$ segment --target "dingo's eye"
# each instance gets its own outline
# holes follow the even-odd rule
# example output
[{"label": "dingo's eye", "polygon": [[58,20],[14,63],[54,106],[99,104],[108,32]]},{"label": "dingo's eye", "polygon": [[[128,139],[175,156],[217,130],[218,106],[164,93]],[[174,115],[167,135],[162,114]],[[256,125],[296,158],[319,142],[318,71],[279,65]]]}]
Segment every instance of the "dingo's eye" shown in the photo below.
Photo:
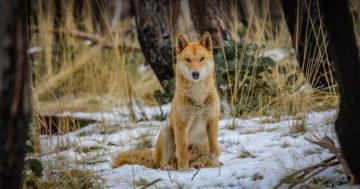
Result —
[{"label": "dingo's eye", "polygon": [[200,61],[202,61],[206,58],[204,57],[202,57],[201,56]]},{"label": "dingo's eye", "polygon": [[192,61],[189,59],[191,58],[189,58],[184,59],[188,62]]}]

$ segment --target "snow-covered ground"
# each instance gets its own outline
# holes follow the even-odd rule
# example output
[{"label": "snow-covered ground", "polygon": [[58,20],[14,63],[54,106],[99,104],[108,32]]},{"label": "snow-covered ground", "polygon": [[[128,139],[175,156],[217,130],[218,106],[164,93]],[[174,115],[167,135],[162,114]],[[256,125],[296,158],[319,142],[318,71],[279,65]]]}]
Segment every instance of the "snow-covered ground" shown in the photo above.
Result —
[{"label": "snow-covered ground", "polygon": [[[328,151],[306,141],[305,137],[319,137],[328,136],[335,139],[334,124],[336,116],[336,110],[329,110],[322,112],[308,112],[304,114],[303,120],[308,130],[305,134],[291,132],[291,127],[300,121],[292,117],[283,117],[279,119],[268,117],[259,117],[245,120],[239,119],[220,120],[219,142],[222,148],[222,153],[220,160],[224,165],[219,168],[204,168],[199,171],[192,169],[183,172],[175,171],[165,171],[157,169],[152,169],[137,165],[126,165],[112,170],[110,165],[112,157],[118,152],[135,148],[145,141],[150,145],[155,143],[160,127],[167,123],[163,121],[145,121],[134,124],[129,123],[127,109],[119,108],[107,113],[75,113],[71,116],[94,119],[99,123],[92,124],[77,131],[61,136],[41,136],[42,152],[47,155],[43,159],[50,159],[55,156],[55,151],[64,143],[71,144],[69,149],[56,153],[75,161],[79,168],[92,170],[101,177],[104,188],[124,188],[141,187],[139,183],[149,183],[156,180],[161,179],[149,188],[272,188],[285,176],[299,169],[321,161],[332,156]],[[318,176],[328,178],[336,184],[344,181],[344,176],[338,167],[329,168]],[[160,114],[159,108],[144,108],[145,113],[149,119]],[[79,152],[79,147],[97,147],[87,153]],[[169,112],[170,104],[162,107],[164,112]],[[345,185],[335,187],[346,187]]]}]

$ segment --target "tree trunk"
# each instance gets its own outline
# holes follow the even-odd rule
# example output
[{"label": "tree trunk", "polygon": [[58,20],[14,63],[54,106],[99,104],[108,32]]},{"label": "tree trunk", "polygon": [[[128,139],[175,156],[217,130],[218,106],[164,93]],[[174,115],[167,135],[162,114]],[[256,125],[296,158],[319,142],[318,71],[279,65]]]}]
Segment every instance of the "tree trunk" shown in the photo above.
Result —
[{"label": "tree trunk", "polygon": [[146,61],[151,67],[163,87],[165,86],[163,81],[173,79],[174,77],[173,65],[175,61],[175,45],[172,44],[173,33],[172,28],[175,28],[179,12],[180,4],[180,0],[173,1],[171,0],[158,0],[154,1],[142,0],[134,0],[132,1],[135,12],[135,19],[137,30],[138,39]]},{"label": "tree trunk", "polygon": [[360,144],[360,116],[358,115],[360,111],[360,83],[358,80],[360,73],[360,67],[359,50],[356,41],[352,17],[350,13],[349,2],[342,0],[335,0],[322,3],[322,8],[324,15],[324,22],[329,40],[329,48],[331,57],[335,64],[338,84],[339,82],[340,94],[340,109],[338,117],[335,124],[336,132],[338,136],[342,150],[342,152],[358,184],[360,180],[360,152],[359,148]]},{"label": "tree trunk", "polygon": [[[227,35],[226,30],[225,23],[223,19],[220,14],[221,0],[190,0],[189,3],[191,18],[194,27],[197,33],[201,35],[206,31],[207,31],[211,34],[214,46],[218,46],[222,44],[223,40],[225,40]],[[223,16],[229,15],[230,11],[227,11]],[[222,3],[228,3],[229,6],[231,3],[226,1]]]},{"label": "tree trunk", "polygon": [[330,90],[328,88],[334,85],[334,65],[329,57],[328,59],[327,40],[323,30],[321,19],[322,15],[321,10],[319,13],[318,0],[306,0],[302,1],[290,0],[283,0],[283,8],[286,22],[292,38],[292,43],[297,55],[297,59],[301,69],[307,79],[314,88]]},{"label": "tree trunk", "polygon": [[27,50],[26,31],[26,1],[20,0],[0,0],[0,10],[1,14],[0,19],[0,188],[20,188],[21,173],[24,165],[25,147],[28,131],[28,125],[30,121],[30,107],[28,77],[28,67],[26,51]]}]

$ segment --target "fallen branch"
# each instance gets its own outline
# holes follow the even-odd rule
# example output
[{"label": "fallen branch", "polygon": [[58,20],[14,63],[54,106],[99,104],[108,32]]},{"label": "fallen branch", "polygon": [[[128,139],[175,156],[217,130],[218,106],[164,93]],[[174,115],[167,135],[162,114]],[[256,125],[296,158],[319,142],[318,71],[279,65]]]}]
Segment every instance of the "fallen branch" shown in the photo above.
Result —
[{"label": "fallen branch", "polygon": [[316,175],[320,173],[329,167],[334,166],[339,164],[339,162],[337,161],[332,161],[334,162],[330,162],[322,165],[312,171],[308,173],[303,175],[303,176],[299,178],[301,179],[298,183],[294,183],[289,186],[289,188],[293,188],[295,186],[300,183],[303,183]]},{"label": "fallen branch", "polygon": [[330,150],[330,152],[334,154],[342,166],[346,175],[352,179],[354,178],[354,177],[346,161],[342,155],[341,149],[338,146],[337,148],[333,140],[326,136],[321,139],[322,140],[315,141],[308,138],[304,138],[308,141],[319,146]]},{"label": "fallen branch", "polygon": [[[89,40],[93,43],[96,44],[100,42],[104,42],[104,46],[102,47],[109,49],[116,48],[116,47],[122,51],[123,52],[142,52],[140,48],[138,47],[131,47],[118,45],[116,46],[113,44],[115,43],[109,42],[102,37],[96,34],[88,33],[83,31],[75,30],[55,29],[48,29],[45,31],[52,32],[61,33],[65,33],[70,35],[75,36],[81,39],[88,40]],[[34,32],[39,32],[40,30],[40,28],[36,26],[32,26],[31,25],[30,30]],[[213,46],[214,51],[215,50],[223,48],[223,46],[219,45],[217,46]]]},{"label": "fallen branch", "polygon": [[281,180],[274,188],[279,188],[282,184],[286,184],[293,183],[288,187],[291,188],[301,183],[302,183],[318,174],[323,171],[329,167],[341,164],[346,175],[348,176],[350,183],[354,181],[354,177],[351,172],[345,160],[342,155],[341,149],[335,145],[334,141],[330,138],[326,136],[321,139],[317,141],[307,138],[305,138],[306,140],[323,148],[329,149],[331,153],[335,155],[319,163],[299,170],[289,175],[282,179]]},{"label": "fallen branch", "polygon": [[299,170],[283,178],[274,188],[274,189],[278,188],[284,184],[292,184],[288,187],[291,188],[292,188],[297,185],[304,182],[318,174],[323,171],[329,167],[334,166],[339,164],[339,161],[336,161],[336,157],[335,156],[331,156],[333,157],[328,158],[317,164],[309,166],[305,168]]},{"label": "fallen branch", "polygon": [[[96,120],[84,118],[79,118],[73,117],[70,115],[63,115],[61,116],[53,114],[35,114],[35,116],[39,123],[39,127],[37,127],[37,132],[38,132],[43,135],[43,134],[50,135],[60,135],[77,130],[88,125],[96,122]],[[63,124],[66,123],[66,126]]]},{"label": "fallen branch", "polygon": [[141,189],[145,189],[151,186],[152,185],[153,185],[158,182],[162,180],[160,177],[159,179],[157,179],[153,181],[150,183],[149,183],[146,185],[142,187],[141,188]]},{"label": "fallen branch", "polygon": [[[48,29],[45,31],[51,32],[62,33],[67,34],[80,38],[80,39],[89,40],[94,44],[102,43],[103,44],[103,48],[111,49],[116,48],[122,51],[123,52],[141,52],[141,49],[138,47],[132,47],[117,45],[96,34],[93,34],[82,31],[75,30],[55,29]],[[30,29],[31,31],[35,32],[39,32],[40,30],[40,28],[35,26],[31,26]]]}]

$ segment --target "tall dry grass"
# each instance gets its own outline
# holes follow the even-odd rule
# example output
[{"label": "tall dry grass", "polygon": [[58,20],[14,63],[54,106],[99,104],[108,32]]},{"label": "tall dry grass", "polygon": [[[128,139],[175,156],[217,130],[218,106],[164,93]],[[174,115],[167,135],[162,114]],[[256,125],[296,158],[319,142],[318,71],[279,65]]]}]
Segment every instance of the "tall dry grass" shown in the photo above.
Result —
[{"label": "tall dry grass", "polygon": [[[66,110],[71,111],[107,109],[113,106],[119,106],[131,102],[131,99],[136,98],[146,99],[149,104],[154,103],[150,94],[160,87],[151,71],[140,73],[137,70],[139,66],[144,64],[144,59],[141,53],[135,52],[123,52],[115,46],[129,46],[139,48],[135,34],[133,29],[134,25],[133,20],[122,20],[114,32],[111,29],[107,21],[108,17],[103,11],[102,16],[102,23],[105,27],[102,38],[105,40],[97,43],[91,42],[91,40],[85,40],[73,34],[79,32],[78,26],[81,25],[83,29],[81,32],[95,34],[94,27],[99,23],[94,23],[92,18],[93,14],[88,1],[84,1],[84,8],[82,14],[82,19],[76,20],[73,15],[73,11],[75,1],[70,1],[62,2],[63,12],[63,20],[59,28],[54,28],[54,23],[59,22],[54,15],[55,3],[40,0],[34,2],[35,15],[31,18],[31,27],[35,26],[35,19],[37,28],[31,31],[30,47],[37,48],[37,52],[32,53],[31,57],[32,61],[31,67],[32,75],[32,88],[34,103],[36,111],[57,112]],[[109,43],[115,48],[103,48]]]}]

